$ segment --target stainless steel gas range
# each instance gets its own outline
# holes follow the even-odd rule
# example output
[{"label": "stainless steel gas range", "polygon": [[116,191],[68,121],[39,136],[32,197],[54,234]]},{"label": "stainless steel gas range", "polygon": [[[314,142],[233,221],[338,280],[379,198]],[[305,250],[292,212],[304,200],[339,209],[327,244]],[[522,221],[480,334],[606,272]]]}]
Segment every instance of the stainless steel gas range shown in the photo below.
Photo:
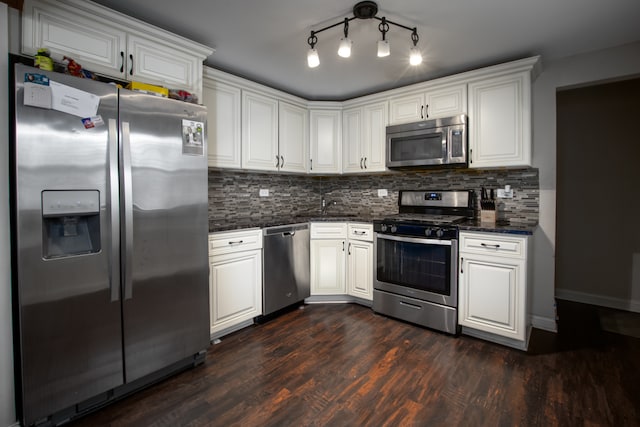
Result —
[{"label": "stainless steel gas range", "polygon": [[457,306],[458,298],[457,264],[458,256],[458,228],[456,224],[473,217],[473,191],[401,191],[399,195],[399,213],[381,220],[374,221],[374,250],[376,259],[374,269],[373,308],[375,312],[452,334],[458,334]]}]

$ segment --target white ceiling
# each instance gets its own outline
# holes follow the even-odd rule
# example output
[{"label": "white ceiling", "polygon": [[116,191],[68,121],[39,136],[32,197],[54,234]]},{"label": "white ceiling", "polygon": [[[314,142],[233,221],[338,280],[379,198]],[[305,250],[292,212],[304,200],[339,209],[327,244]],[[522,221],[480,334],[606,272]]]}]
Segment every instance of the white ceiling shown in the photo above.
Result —
[{"label": "white ceiling", "polygon": [[541,55],[546,60],[616,46],[640,40],[640,0],[378,0],[379,15],[409,27],[417,26],[424,62],[416,68],[408,65],[408,51],[411,44],[409,31],[392,26],[387,36],[391,44],[391,56],[384,58],[376,57],[376,42],[380,37],[377,20],[352,20],[349,27],[349,36],[353,40],[352,57],[347,59],[338,57],[337,48],[342,32],[341,26],[319,33],[317,47],[321,63],[316,69],[309,69],[306,63],[307,39],[311,30],[335,23],[352,16],[353,3],[341,0],[165,0],[96,0],[101,4],[216,49],[204,64],[245,77],[311,100],[341,100],[485,66],[533,55]]}]

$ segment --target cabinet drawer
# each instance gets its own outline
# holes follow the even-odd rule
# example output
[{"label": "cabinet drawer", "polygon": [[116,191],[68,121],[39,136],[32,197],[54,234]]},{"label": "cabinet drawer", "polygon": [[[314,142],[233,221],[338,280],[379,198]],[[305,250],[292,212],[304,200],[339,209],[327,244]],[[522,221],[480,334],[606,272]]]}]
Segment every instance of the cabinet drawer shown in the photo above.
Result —
[{"label": "cabinet drawer", "polygon": [[366,241],[371,242],[373,241],[373,224],[363,224],[349,223],[348,226],[348,237],[349,239]]},{"label": "cabinet drawer", "polygon": [[213,233],[209,234],[209,256],[211,256],[235,252],[262,248],[262,234],[260,229],[252,229],[248,230]]},{"label": "cabinet drawer", "polygon": [[514,237],[503,234],[491,233],[474,233],[460,232],[460,243],[459,248],[460,252],[468,252],[482,254],[489,254],[519,258],[526,258],[527,242],[528,237]]},{"label": "cabinet drawer", "polygon": [[321,222],[323,223],[311,223],[311,239],[343,239],[347,237],[347,223]]}]

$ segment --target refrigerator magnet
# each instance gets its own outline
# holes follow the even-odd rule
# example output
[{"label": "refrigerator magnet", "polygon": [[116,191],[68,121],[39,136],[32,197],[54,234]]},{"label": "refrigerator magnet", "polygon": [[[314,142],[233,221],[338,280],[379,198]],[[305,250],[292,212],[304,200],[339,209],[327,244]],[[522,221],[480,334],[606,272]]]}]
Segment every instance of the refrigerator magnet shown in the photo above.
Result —
[{"label": "refrigerator magnet", "polygon": [[83,125],[86,129],[90,129],[96,127],[103,126],[104,122],[101,116],[99,115],[81,119]]},{"label": "refrigerator magnet", "polygon": [[204,127],[204,123],[185,119],[182,119],[182,153],[190,155],[203,155]]}]

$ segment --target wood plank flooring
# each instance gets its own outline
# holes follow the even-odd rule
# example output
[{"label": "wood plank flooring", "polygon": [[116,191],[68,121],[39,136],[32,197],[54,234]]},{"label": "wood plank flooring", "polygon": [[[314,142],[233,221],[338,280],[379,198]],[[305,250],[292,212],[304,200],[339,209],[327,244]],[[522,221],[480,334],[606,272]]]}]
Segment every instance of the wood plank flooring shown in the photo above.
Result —
[{"label": "wood plank flooring", "polygon": [[453,337],[374,314],[370,309],[356,305],[325,304],[296,309],[266,323],[246,328],[223,339],[221,343],[210,347],[205,364],[177,375],[75,422],[74,426],[462,426],[640,426],[640,340],[600,331],[589,311],[567,305],[567,323],[560,310],[560,331],[556,335],[534,330],[529,354],[464,336]]}]

